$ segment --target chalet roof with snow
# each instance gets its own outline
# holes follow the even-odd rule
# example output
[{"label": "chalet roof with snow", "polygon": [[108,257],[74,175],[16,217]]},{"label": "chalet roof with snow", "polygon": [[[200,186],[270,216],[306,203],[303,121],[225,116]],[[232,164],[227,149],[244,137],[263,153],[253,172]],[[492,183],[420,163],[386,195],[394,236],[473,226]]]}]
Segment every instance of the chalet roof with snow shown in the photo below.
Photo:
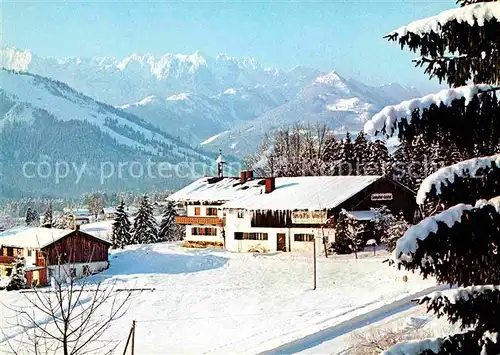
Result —
[{"label": "chalet roof with snow", "polygon": [[264,188],[263,179],[254,179],[241,184],[239,178],[233,177],[226,177],[222,178],[214,177],[205,177],[197,180],[180,190],[169,196],[166,200],[178,202],[197,202],[221,204],[235,199],[244,197],[248,195],[260,194],[260,191]]},{"label": "chalet roof with snow", "polygon": [[[0,245],[11,247],[26,248],[41,249],[61,239],[75,231],[71,229],[44,228],[32,227],[17,227],[0,233]],[[109,241],[98,237],[94,235],[83,232],[84,233],[109,244]]]},{"label": "chalet roof with snow", "polygon": [[239,197],[223,205],[222,208],[229,208],[252,210],[305,210],[316,211],[335,208],[382,177],[372,175],[370,176],[328,176],[306,177],[286,177],[276,178],[275,183],[275,190],[270,193],[264,193],[263,188],[258,193]]},{"label": "chalet roof with snow", "polygon": [[264,179],[254,179],[241,184],[239,178],[203,178],[196,181],[168,197],[168,200],[186,202],[223,203],[223,208],[229,208],[253,210],[322,210],[336,207],[365,188],[381,178],[381,176],[321,176],[317,177],[281,177],[275,179],[275,190],[270,193],[265,193]]}]

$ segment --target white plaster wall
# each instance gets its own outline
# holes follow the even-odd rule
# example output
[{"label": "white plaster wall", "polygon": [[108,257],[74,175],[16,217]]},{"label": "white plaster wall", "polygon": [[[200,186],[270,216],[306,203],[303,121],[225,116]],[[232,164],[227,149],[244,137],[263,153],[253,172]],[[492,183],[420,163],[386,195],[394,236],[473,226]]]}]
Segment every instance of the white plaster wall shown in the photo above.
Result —
[{"label": "white plaster wall", "polygon": [[294,234],[311,234],[315,235],[316,249],[317,253],[324,252],[323,239],[322,239],[324,231],[324,237],[328,237],[328,242],[334,242],[334,230],[325,230],[322,232],[320,228],[291,228],[290,232],[291,234],[291,252],[312,252],[313,248],[312,242],[302,242],[294,240]]},{"label": "white plaster wall", "polygon": [[[191,241],[196,242],[194,241],[213,242],[223,242],[222,233],[221,228],[217,227],[218,226],[198,225],[187,225],[186,228],[186,236],[185,240],[187,241]],[[205,228],[215,228],[217,232],[217,236],[196,235],[192,235],[192,228],[194,227]]]},{"label": "white plaster wall", "polygon": [[[317,253],[323,252],[324,248],[323,243],[322,236],[328,237],[328,242],[333,242],[335,233],[333,229],[324,229],[323,231],[319,228],[277,228],[251,227],[251,212],[244,211],[243,218],[238,218],[238,212],[226,210],[226,224],[225,228],[226,234],[226,248],[231,251],[240,252],[248,252],[249,249],[260,246],[264,248],[268,251],[277,251],[277,233],[283,233],[286,237],[286,249],[295,252],[312,252],[313,246],[312,242],[299,242],[294,241],[294,234],[304,233],[305,234],[314,234],[317,238],[315,238]],[[268,233],[268,240],[264,241],[256,240],[234,240],[234,232],[243,232]]]},{"label": "white plaster wall", "polygon": [[[186,225],[186,231],[185,240],[193,242],[223,242],[222,232],[220,228],[216,226],[200,225]],[[218,208],[218,217],[222,217],[222,211],[219,207],[221,206],[207,205],[187,205],[186,212],[187,210],[187,216],[191,217],[195,217],[195,208],[198,207],[200,208],[200,216],[206,216],[207,208]],[[206,236],[192,235],[192,227],[215,227],[217,231],[217,236]]]},{"label": "white plaster wall", "polygon": [[34,266],[36,263],[36,251],[34,248],[30,248],[31,249],[31,256],[28,256],[28,248],[24,248],[23,251],[23,255],[25,259],[25,265],[29,267],[32,266]]},{"label": "white plaster wall", "polygon": [[187,216],[195,216],[195,208],[198,207],[200,208],[200,215],[197,216],[207,216],[207,208],[217,208],[218,210],[218,215],[221,215],[222,211],[218,208],[220,208],[220,206],[208,205],[187,205]]},{"label": "white plaster wall", "polygon": [[63,281],[70,276],[70,269],[75,267],[76,271],[76,278],[83,278],[83,269],[84,265],[88,265],[91,272],[98,272],[104,270],[108,267],[109,263],[106,261],[99,261],[101,262],[82,263],[55,265],[48,266],[49,274],[49,280],[52,276],[57,280],[61,280]]}]

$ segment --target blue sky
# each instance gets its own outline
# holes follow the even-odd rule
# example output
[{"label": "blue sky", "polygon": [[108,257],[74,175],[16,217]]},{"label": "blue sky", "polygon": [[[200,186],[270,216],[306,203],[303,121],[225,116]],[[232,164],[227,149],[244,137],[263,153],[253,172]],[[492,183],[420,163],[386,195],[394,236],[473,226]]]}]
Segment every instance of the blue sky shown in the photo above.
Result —
[{"label": "blue sky", "polygon": [[430,85],[422,69],[414,69],[411,60],[416,55],[401,50],[397,44],[387,42],[381,37],[389,31],[414,20],[433,15],[446,9],[456,7],[454,0],[401,0],[383,1],[379,0],[281,1],[179,1],[129,2],[119,1],[56,2],[37,2],[3,1],[2,14],[3,45],[27,48],[41,56],[110,56],[123,57],[135,52],[160,54],[171,52],[193,53],[198,50],[212,56],[221,53],[237,56],[254,56],[262,65],[287,69],[299,64],[327,71],[335,69],[342,75],[355,77],[369,84],[396,82],[425,88]]}]

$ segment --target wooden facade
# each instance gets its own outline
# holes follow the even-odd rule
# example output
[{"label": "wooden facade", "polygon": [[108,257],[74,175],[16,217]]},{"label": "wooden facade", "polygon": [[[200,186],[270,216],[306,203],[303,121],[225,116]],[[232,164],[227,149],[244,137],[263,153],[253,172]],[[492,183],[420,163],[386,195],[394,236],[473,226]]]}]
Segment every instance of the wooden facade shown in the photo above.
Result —
[{"label": "wooden facade", "polygon": [[219,226],[224,225],[224,220],[221,218],[214,216],[176,216],[175,219],[175,223],[183,225],[206,225]]},{"label": "wooden facade", "polygon": [[[381,178],[343,202],[335,208],[327,210],[327,218],[338,215],[342,209],[350,211],[357,211],[370,210],[370,208],[377,208],[383,205],[387,206],[393,214],[397,214],[402,211],[407,221],[412,223],[418,207],[415,200],[415,193],[406,187],[386,177]],[[255,211],[252,216],[251,227],[286,228],[321,228],[322,224],[294,224],[292,221],[292,211],[280,211],[266,210],[264,211]]]},{"label": "wooden facade", "polygon": [[[358,211],[367,210],[380,207],[384,205],[388,207],[394,215],[403,212],[405,218],[408,222],[413,223],[415,213],[418,209],[415,197],[415,192],[395,181],[386,177],[382,177],[361,191],[342,203],[335,209],[335,213],[339,213],[342,208],[349,211]],[[389,194],[390,194],[392,199],[385,198],[380,199],[374,197]]]},{"label": "wooden facade", "polygon": [[91,235],[78,230],[76,230],[60,239],[44,247],[41,251],[48,266],[69,263],[84,263],[104,261],[108,262],[108,250],[111,244],[108,242],[97,238]]},{"label": "wooden facade", "polygon": [[35,267],[37,268],[32,268],[25,271],[26,284],[28,287],[41,286],[47,286],[48,284],[48,269],[45,267]]}]

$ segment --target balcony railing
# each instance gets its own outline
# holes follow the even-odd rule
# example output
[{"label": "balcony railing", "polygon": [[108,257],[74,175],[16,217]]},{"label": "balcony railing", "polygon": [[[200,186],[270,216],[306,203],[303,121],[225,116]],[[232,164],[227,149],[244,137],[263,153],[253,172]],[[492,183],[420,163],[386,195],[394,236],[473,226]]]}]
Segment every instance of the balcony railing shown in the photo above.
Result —
[{"label": "balcony railing", "polygon": [[13,264],[15,260],[15,257],[13,256],[4,256],[0,255],[0,264]]},{"label": "balcony railing", "polygon": [[185,225],[204,225],[223,226],[224,224],[224,219],[220,218],[216,216],[176,216],[174,221],[178,224]]}]

